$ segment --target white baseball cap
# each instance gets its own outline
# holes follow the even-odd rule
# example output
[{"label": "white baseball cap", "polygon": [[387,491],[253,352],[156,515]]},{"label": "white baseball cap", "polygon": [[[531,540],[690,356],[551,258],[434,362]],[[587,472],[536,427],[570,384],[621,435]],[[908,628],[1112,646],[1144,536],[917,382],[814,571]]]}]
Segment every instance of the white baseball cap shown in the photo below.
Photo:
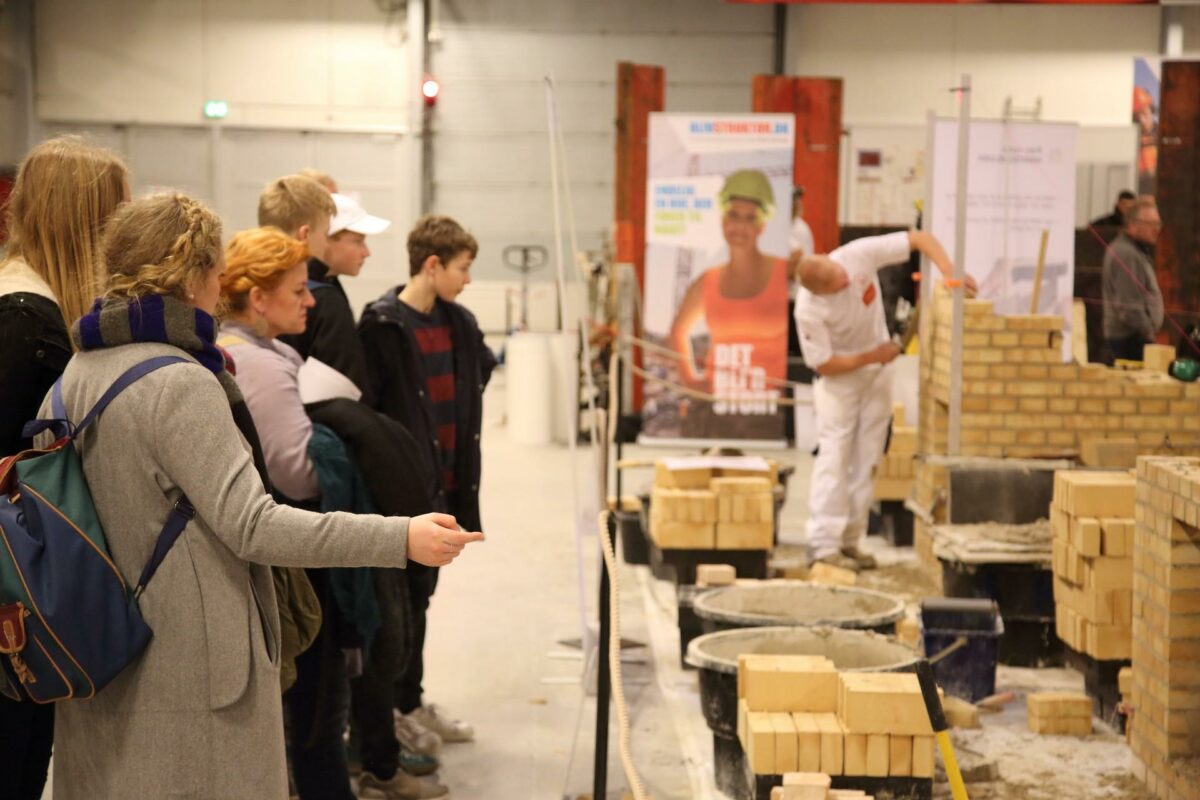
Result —
[{"label": "white baseball cap", "polygon": [[345,231],[349,231],[365,235],[371,235],[380,233],[386,230],[391,224],[388,220],[368,214],[366,210],[352,197],[339,193],[331,193],[337,211],[330,221],[329,236]]}]

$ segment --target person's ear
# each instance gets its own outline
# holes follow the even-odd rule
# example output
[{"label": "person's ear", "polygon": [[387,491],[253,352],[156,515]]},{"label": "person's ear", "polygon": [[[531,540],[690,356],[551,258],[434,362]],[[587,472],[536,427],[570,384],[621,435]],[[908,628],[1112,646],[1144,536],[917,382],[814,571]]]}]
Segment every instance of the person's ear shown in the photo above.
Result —
[{"label": "person's ear", "polygon": [[439,262],[439,257],[435,255],[431,255],[422,263],[422,273],[426,274],[433,275]]},{"label": "person's ear", "polygon": [[311,233],[311,226],[307,223],[302,225],[297,229],[295,237],[298,241],[306,242],[308,241]]},{"label": "person's ear", "polygon": [[249,307],[256,313],[261,315],[265,313],[265,306],[266,294],[262,288],[258,286],[252,286],[248,294],[248,299]]}]

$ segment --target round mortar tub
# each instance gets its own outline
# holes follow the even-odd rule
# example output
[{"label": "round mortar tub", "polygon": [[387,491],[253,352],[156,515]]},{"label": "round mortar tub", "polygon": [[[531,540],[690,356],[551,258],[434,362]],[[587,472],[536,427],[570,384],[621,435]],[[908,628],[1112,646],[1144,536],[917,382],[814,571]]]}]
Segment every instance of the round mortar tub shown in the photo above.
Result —
[{"label": "round mortar tub", "polygon": [[718,788],[732,797],[738,797],[744,792],[743,753],[737,738],[737,658],[743,654],[796,655],[825,656],[839,671],[878,672],[912,671],[922,656],[918,651],[895,638],[870,631],[829,627],[777,626],[744,628],[715,632],[698,637],[689,644],[686,661],[698,669],[702,711],[713,734],[715,778]]},{"label": "round mortar tub", "polygon": [[694,608],[705,633],[744,628],[774,626],[823,626],[874,631],[889,634],[894,633],[895,623],[904,617],[905,607],[903,600],[885,593],[854,587],[842,587],[798,581],[770,581],[761,583],[737,585],[709,591],[696,598]]}]

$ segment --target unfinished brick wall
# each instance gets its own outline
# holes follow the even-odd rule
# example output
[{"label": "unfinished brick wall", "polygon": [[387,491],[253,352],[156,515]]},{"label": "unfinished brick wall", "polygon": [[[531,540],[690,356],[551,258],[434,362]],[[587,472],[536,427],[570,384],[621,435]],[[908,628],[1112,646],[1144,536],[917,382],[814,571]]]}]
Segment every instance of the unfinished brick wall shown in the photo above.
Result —
[{"label": "unfinished brick wall", "polygon": [[[1084,440],[1107,437],[1134,437],[1142,453],[1200,453],[1200,383],[1184,384],[1161,372],[1118,370],[1094,364],[1061,363],[1063,318],[1052,315],[995,315],[990,301],[968,300],[964,302],[961,455],[1020,458],[1078,457]],[[950,296],[942,292],[934,298],[934,313],[928,341],[923,343],[920,365],[921,385],[919,439],[921,453],[946,454],[948,445],[952,308]]]},{"label": "unfinished brick wall", "polygon": [[1135,771],[1156,797],[1171,800],[1200,798],[1200,529],[1200,458],[1143,457],[1138,460],[1136,524],[1133,557],[1133,715],[1131,740]]}]

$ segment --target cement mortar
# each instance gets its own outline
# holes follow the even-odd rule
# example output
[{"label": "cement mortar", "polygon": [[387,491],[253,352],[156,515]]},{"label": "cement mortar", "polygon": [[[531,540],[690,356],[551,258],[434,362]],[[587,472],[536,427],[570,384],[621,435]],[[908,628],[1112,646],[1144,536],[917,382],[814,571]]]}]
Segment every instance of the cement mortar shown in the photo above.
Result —
[{"label": "cement mortar", "polygon": [[847,628],[869,628],[894,623],[904,615],[904,602],[894,596],[866,589],[834,586],[796,581],[774,581],[755,585],[737,585],[705,593],[696,599],[694,609],[699,617],[726,625],[740,626],[795,625],[805,626],[824,625]]},{"label": "cement mortar", "polygon": [[687,662],[695,667],[730,674],[736,674],[738,656],[744,654],[795,655],[823,656],[831,660],[838,669],[844,671],[894,671],[914,663],[920,658],[917,651],[896,639],[872,632],[823,627],[758,627],[719,632],[702,636],[692,641],[687,654]]}]

